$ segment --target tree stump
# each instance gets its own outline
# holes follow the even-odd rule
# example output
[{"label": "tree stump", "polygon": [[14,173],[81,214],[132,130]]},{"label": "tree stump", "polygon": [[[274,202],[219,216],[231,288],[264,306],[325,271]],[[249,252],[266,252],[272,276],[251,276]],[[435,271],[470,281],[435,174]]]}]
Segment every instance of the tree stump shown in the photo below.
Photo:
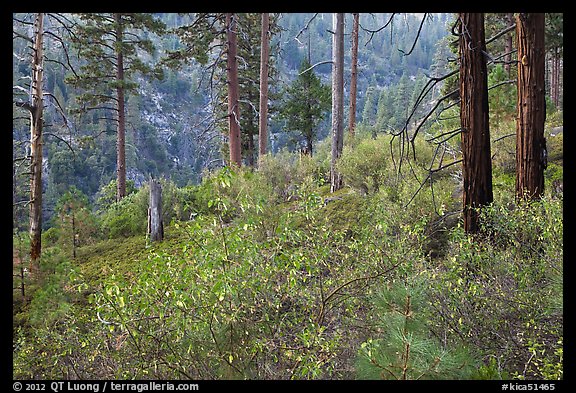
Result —
[{"label": "tree stump", "polygon": [[151,178],[150,181],[150,192],[148,214],[148,229],[147,233],[151,242],[158,241],[162,241],[164,236],[162,213],[162,191],[160,182]]}]

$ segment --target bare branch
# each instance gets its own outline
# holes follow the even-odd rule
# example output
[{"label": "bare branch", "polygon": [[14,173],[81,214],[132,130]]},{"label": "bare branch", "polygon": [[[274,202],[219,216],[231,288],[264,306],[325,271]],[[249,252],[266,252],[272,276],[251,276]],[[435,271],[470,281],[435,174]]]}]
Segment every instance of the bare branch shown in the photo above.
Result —
[{"label": "bare branch", "polygon": [[301,75],[311,70],[317,66],[324,64],[332,64],[333,62],[332,60],[328,60],[326,61],[322,61],[315,64],[304,70],[297,75]]},{"label": "bare branch", "polygon": [[418,31],[412,46],[408,53],[405,53],[402,49],[398,49],[399,51],[403,53],[404,56],[407,56],[411,54],[414,49],[421,32],[422,28],[428,14],[426,13],[425,13],[420,24]]},{"label": "bare branch", "polygon": [[428,174],[417,190],[406,204],[405,207],[409,206],[409,205],[416,196],[428,181],[431,181],[432,179],[433,174],[439,171],[447,168],[451,166],[462,162],[464,160],[460,159],[452,162],[443,166],[437,167],[439,168],[431,169],[429,170]]},{"label": "bare branch", "polygon": [[395,14],[396,13],[392,13],[392,14],[387,22],[381,27],[375,30],[368,29],[359,24],[359,27],[364,31],[371,33],[371,35],[369,39],[367,41],[365,45],[366,46],[368,45],[371,40],[372,40],[374,35],[379,32],[386,28],[392,21]]},{"label": "bare branch", "polygon": [[493,141],[493,143],[509,137],[516,136],[516,133],[509,133],[511,134],[507,134],[498,138]]},{"label": "bare branch", "polygon": [[61,137],[53,133],[47,132],[43,132],[43,135],[47,136],[51,136],[65,143],[69,149],[72,153],[75,160],[75,152],[73,148],[70,143]]},{"label": "bare branch", "polygon": [[496,34],[492,37],[490,39],[486,40],[486,44],[488,44],[495,40],[501,36],[515,29],[516,27],[515,25],[511,25],[500,32]]},{"label": "bare branch", "polygon": [[17,38],[21,38],[31,43],[33,43],[33,42],[32,38],[29,37],[15,31],[13,31],[13,39]]},{"label": "bare branch", "polygon": [[439,142],[435,142],[433,143],[440,144],[445,142],[455,135],[459,134],[462,130],[462,129],[460,126],[459,128],[443,133],[440,134],[429,139],[426,139],[427,142],[431,142],[437,139],[447,135],[450,135],[450,137]]},{"label": "bare branch", "polygon": [[17,101],[16,100],[15,105],[18,107],[20,107],[27,110],[31,112],[33,112],[34,108],[29,102]]},{"label": "bare branch", "polygon": [[305,25],[297,34],[294,38],[297,41],[302,45],[305,45],[299,40],[299,36],[306,30],[307,30],[311,22],[317,17],[319,13],[315,13],[312,17],[312,18],[308,20],[308,21]]}]

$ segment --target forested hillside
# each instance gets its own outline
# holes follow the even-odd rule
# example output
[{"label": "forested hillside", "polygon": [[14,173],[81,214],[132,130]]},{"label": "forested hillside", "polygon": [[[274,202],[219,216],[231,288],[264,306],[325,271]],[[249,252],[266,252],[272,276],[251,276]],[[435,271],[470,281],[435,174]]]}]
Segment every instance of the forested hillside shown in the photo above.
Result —
[{"label": "forested hillside", "polygon": [[563,13],[368,14],[293,13],[15,14],[13,21],[13,379],[431,379],[563,380]]}]

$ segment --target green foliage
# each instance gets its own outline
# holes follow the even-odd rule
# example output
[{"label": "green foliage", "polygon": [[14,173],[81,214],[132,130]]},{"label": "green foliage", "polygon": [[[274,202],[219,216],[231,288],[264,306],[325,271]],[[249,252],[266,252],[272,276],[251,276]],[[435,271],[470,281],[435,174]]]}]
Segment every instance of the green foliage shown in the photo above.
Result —
[{"label": "green foliage", "polygon": [[[391,216],[388,207],[370,211],[366,218],[368,226],[358,225],[352,239],[347,228],[331,225],[330,216],[349,213],[351,202],[336,200],[324,206],[319,187],[306,176],[295,196],[295,203],[281,210],[276,206],[265,206],[267,200],[257,201],[256,182],[265,183],[262,177],[225,168],[205,180],[216,189],[209,203],[213,215],[199,214],[194,221],[177,224],[177,237],[171,243],[152,248],[149,253],[135,250],[130,239],[124,240],[121,248],[114,239],[105,249],[91,247],[90,255],[98,255],[99,261],[86,260],[84,253],[79,255],[83,268],[73,281],[89,292],[88,305],[96,319],[83,317],[74,309],[71,318],[76,318],[80,328],[56,339],[62,347],[61,356],[42,345],[51,362],[57,365],[52,371],[33,366],[37,375],[53,375],[64,370],[66,362],[74,361],[79,375],[93,375],[96,371],[84,361],[75,357],[87,346],[99,353],[99,357],[115,367],[98,369],[115,378],[295,378],[300,379],[332,377],[342,375],[334,367],[337,361],[351,364],[352,359],[345,354],[362,341],[363,331],[356,326],[357,319],[365,312],[364,289],[373,285],[379,286],[416,258],[410,247],[416,245],[423,228],[399,227],[404,215]],[[374,235],[392,220],[398,227],[398,232],[390,237]],[[233,208],[234,222],[226,223],[222,218]],[[68,349],[83,342],[81,349],[69,355]],[[31,360],[22,351],[20,365]],[[112,351],[103,350],[102,341],[110,344]],[[235,187],[236,183],[248,188],[240,193]],[[119,270],[119,263],[110,264],[110,260],[121,261],[124,266]],[[25,335],[26,342],[34,341],[34,337]],[[98,266],[105,266],[107,271],[98,272]],[[89,339],[82,331],[93,332]]]},{"label": "green foliage", "polygon": [[510,375],[506,371],[502,370],[495,357],[490,357],[487,364],[481,364],[477,371],[473,375],[473,379],[482,380],[500,380],[511,379]]},{"label": "green foliage", "polygon": [[370,338],[361,345],[357,362],[357,371],[360,379],[391,379],[395,380],[420,379],[467,379],[475,366],[474,361],[463,347],[452,350],[445,347],[437,338],[432,336],[427,326],[427,317],[426,313],[429,309],[427,304],[426,281],[421,275],[401,281],[392,282],[384,289],[376,293],[374,300],[378,338]]},{"label": "green foliage", "polygon": [[147,221],[148,201],[149,197],[147,188],[143,187],[138,192],[128,195],[117,202],[113,202],[101,215],[102,228],[104,237],[108,238],[125,237],[140,235],[144,236],[146,233]]},{"label": "green foliage", "polygon": [[563,310],[562,291],[563,283],[562,200],[545,198],[538,202],[500,205],[495,204],[482,210],[483,228],[485,235],[473,238],[464,234],[460,227],[453,231],[448,255],[435,274],[436,288],[433,293],[433,305],[437,309],[436,334],[459,340],[463,338],[468,345],[475,348],[482,358],[495,358],[501,369],[518,378],[534,378],[561,377],[562,369],[559,361],[561,354]]},{"label": "green foliage", "polygon": [[322,84],[320,78],[315,74],[314,70],[304,71],[310,68],[311,64],[307,61],[303,60],[300,67],[298,76],[292,84],[287,87],[283,95],[284,99],[280,111],[280,118],[286,120],[286,130],[296,132],[304,141],[309,154],[312,154],[313,143],[317,140],[317,125],[323,120],[326,113],[330,108],[331,103],[330,99],[331,95],[331,91],[329,86]]},{"label": "green foliage", "polygon": [[389,137],[381,136],[374,140],[370,139],[363,139],[353,148],[345,146],[341,157],[337,163],[337,170],[342,174],[346,184],[348,184],[364,193],[373,193],[378,191],[383,184],[386,177],[392,175],[387,167],[390,155],[390,151],[385,148],[389,147]]},{"label": "green foliage", "polygon": [[56,240],[54,235],[57,234],[58,244],[62,249],[68,249],[91,243],[99,237],[99,223],[96,216],[92,212],[87,196],[73,185],[58,201],[55,208],[56,214],[53,219],[53,232],[42,234],[49,240]]},{"label": "green foliage", "polygon": [[295,198],[299,188],[308,179],[319,185],[323,184],[326,180],[326,173],[317,157],[313,157],[308,155],[299,155],[291,153],[284,149],[273,156],[269,155],[262,157],[259,166],[258,172],[272,189],[276,197],[276,201],[283,202]]},{"label": "green foliage", "polygon": [[240,215],[252,213],[260,211],[262,206],[271,198],[271,191],[267,184],[261,181],[261,176],[257,173],[252,172],[249,168],[235,168],[225,167],[220,170],[205,174],[203,183],[197,187],[195,194],[196,207],[199,212],[220,215],[222,219],[227,222]]},{"label": "green foliage", "polygon": [[[364,194],[376,193],[381,190],[385,192],[392,201],[400,201],[410,189],[404,186],[411,181],[413,185],[412,175],[424,177],[427,173],[423,168],[428,168],[431,164],[433,153],[432,147],[426,142],[420,139],[416,140],[413,148],[416,150],[415,155],[411,150],[409,153],[410,167],[402,173],[398,173],[398,163],[402,154],[408,154],[401,151],[399,138],[394,139],[389,135],[380,135],[375,138],[370,138],[365,134],[359,134],[352,143],[345,146],[341,157],[337,162],[338,171],[343,175],[344,183]],[[403,160],[408,159],[404,156]]]},{"label": "green foliage", "polygon": [[497,130],[501,128],[501,122],[510,119],[514,119],[516,112],[517,89],[515,84],[507,81],[515,82],[505,70],[502,64],[498,64],[489,71],[488,78],[488,87],[496,86],[489,90],[490,124],[491,129]]},{"label": "green foliage", "polygon": [[34,292],[29,308],[29,323],[34,326],[49,326],[53,323],[61,318],[68,313],[71,306],[70,299],[65,290],[66,282],[72,266],[70,262],[57,247],[49,250],[44,251],[40,261],[40,281],[35,284],[39,287]]},{"label": "green foliage", "polygon": [[[95,206],[99,211],[103,211],[111,207],[116,201],[117,184],[117,180],[113,178],[109,183],[102,186],[96,195],[96,199]],[[134,194],[137,190],[135,184],[133,180],[126,180],[126,191],[127,195]]]}]

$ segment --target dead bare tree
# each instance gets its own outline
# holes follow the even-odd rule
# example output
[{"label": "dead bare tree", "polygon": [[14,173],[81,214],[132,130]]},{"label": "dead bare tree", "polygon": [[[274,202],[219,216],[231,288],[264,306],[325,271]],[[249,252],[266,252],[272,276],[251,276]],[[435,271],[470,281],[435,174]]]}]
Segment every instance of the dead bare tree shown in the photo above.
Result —
[{"label": "dead bare tree", "polygon": [[[72,35],[73,21],[65,15],[54,13],[38,13],[34,14],[14,15],[13,19],[15,23],[13,34],[14,39],[23,39],[28,45],[30,56],[22,56],[14,51],[14,55],[18,62],[31,63],[31,74],[23,79],[13,86],[15,106],[28,112],[28,118],[30,130],[30,138],[24,145],[26,152],[26,157],[14,157],[14,188],[22,165],[30,160],[30,170],[26,174],[30,176],[29,200],[17,202],[14,196],[14,203],[20,205],[27,205],[29,209],[30,271],[36,273],[42,249],[41,235],[42,227],[42,193],[43,149],[45,137],[52,137],[61,141],[74,153],[73,143],[71,137],[72,127],[63,107],[53,94],[45,90],[44,85],[45,71],[49,65],[61,66],[75,74],[74,68],[71,64],[68,45],[63,37]],[[53,108],[62,120],[62,129],[66,129],[71,133],[68,141],[58,134],[53,124],[45,124],[45,108]],[[46,38],[60,47],[63,61],[45,55]],[[16,134],[17,123],[22,117],[16,116],[14,130]],[[51,131],[46,132],[46,127],[52,127]],[[15,143],[20,144],[18,139]]]},{"label": "dead bare tree", "polygon": [[332,139],[330,172],[331,176],[331,192],[335,192],[342,187],[342,178],[336,168],[336,161],[341,156],[343,148],[343,77],[344,55],[344,13],[333,13],[333,26],[334,30],[333,41],[333,59],[332,82]]}]

